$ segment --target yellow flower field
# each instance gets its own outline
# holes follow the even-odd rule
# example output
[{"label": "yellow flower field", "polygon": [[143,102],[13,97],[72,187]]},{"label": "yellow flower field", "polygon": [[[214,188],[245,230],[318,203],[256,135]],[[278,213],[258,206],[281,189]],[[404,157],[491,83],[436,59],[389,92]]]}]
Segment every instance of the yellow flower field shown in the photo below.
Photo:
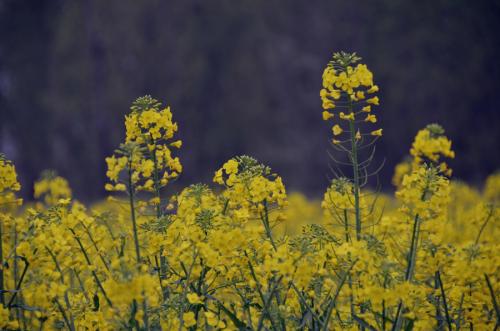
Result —
[{"label": "yellow flower field", "polygon": [[69,181],[52,172],[44,172],[34,188],[36,203],[24,203],[15,195],[20,189],[14,164],[3,154],[0,159],[0,330],[497,330],[500,326],[500,232],[499,228],[500,173],[489,176],[481,190],[454,180],[447,160],[456,157],[451,142],[440,124],[430,124],[417,133],[406,160],[396,167],[394,175],[395,194],[389,195],[368,184],[381,167],[372,163],[377,139],[383,139],[383,124],[376,119],[381,103],[373,74],[356,54],[335,53],[323,72],[323,85],[319,93],[324,108],[317,113],[331,128],[331,146],[342,159],[332,159],[332,178],[321,201],[311,201],[299,193],[287,193],[283,179],[270,168],[248,155],[234,157],[213,171],[213,183],[196,183],[175,194],[165,194],[169,186],[182,172],[182,162],[176,154],[183,143],[175,137],[179,128],[174,120],[175,111],[148,95],[135,100],[125,120],[125,140],[106,161],[109,199],[88,207],[73,198]]}]

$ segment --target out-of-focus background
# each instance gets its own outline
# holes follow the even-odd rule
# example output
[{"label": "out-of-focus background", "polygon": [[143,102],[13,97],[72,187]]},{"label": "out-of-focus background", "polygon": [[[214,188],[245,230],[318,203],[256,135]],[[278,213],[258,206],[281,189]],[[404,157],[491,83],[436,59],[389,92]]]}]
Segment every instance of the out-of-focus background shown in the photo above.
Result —
[{"label": "out-of-focus background", "polygon": [[124,138],[123,118],[135,97],[150,94],[171,105],[184,145],[178,153],[185,168],[178,185],[211,180],[214,171],[228,158],[242,154],[251,155],[270,166],[283,177],[288,188],[317,196],[327,187],[329,125],[321,120],[320,88],[322,71],[335,50],[356,51],[374,73],[375,81],[380,87],[379,123],[384,129],[384,138],[378,143],[377,155],[387,158],[379,180],[388,191],[394,165],[404,157],[417,130],[432,121],[442,124],[453,141],[458,159],[451,163],[455,176],[477,185],[500,165],[500,108],[500,1],[437,0],[413,1],[363,1],[185,0],[181,1],[89,0],[0,0],[0,150],[15,162],[23,185],[23,196],[30,198],[33,182],[43,169],[51,168],[69,179],[78,199],[90,201],[104,197],[105,159]]}]

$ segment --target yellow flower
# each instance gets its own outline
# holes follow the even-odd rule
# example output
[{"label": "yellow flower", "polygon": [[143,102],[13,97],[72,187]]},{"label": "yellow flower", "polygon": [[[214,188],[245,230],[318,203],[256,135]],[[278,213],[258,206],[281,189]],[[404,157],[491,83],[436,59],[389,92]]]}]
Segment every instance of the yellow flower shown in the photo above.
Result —
[{"label": "yellow flower", "polygon": [[72,193],[67,180],[61,177],[56,175],[54,171],[44,171],[42,174],[42,179],[34,183],[34,197],[38,199],[43,197],[43,201],[48,205],[56,205],[59,199],[71,198]]},{"label": "yellow flower", "polygon": [[373,136],[382,136],[382,133],[383,129],[377,129],[379,130],[375,130],[370,133]]},{"label": "yellow flower", "polygon": [[334,114],[331,113],[327,111],[323,111],[322,114],[323,121],[324,119],[325,121],[329,119],[334,117]]},{"label": "yellow flower", "polygon": [[238,163],[236,160],[232,159],[228,161],[223,165],[223,168],[228,175],[232,174],[236,174],[238,171]]},{"label": "yellow flower", "polygon": [[370,89],[367,90],[367,93],[375,93],[379,91],[379,87],[377,85],[373,85]]},{"label": "yellow flower", "polygon": [[409,153],[414,157],[413,162],[414,169],[424,162],[430,162],[438,165],[441,157],[455,158],[455,153],[451,148],[452,142],[444,134],[444,130],[439,124],[431,124],[419,131],[416,136]]},{"label": "yellow flower", "polygon": [[376,95],[375,97],[373,97],[369,99],[368,98],[366,102],[370,104],[379,105],[379,99]]},{"label": "yellow flower", "polygon": [[58,201],[58,204],[63,205],[69,205],[71,202],[71,198],[67,198],[63,199],[59,199]]},{"label": "yellow flower", "polygon": [[377,121],[377,119],[375,115],[369,114],[368,114],[365,119],[364,121],[367,122],[376,123]]},{"label": "yellow flower", "polygon": [[209,311],[208,311],[203,314],[205,315],[207,322],[207,324],[211,326],[217,326],[218,324],[218,320],[217,316],[213,313]]},{"label": "yellow flower", "polygon": [[357,91],[356,94],[356,99],[360,100],[365,98],[365,95],[363,91]]},{"label": "yellow flower", "polygon": [[366,105],[368,106],[364,106],[362,109],[362,112],[365,112],[370,113],[371,111],[371,107],[370,105]]},{"label": "yellow flower", "polygon": [[342,112],[340,112],[339,116],[341,119],[348,120],[353,120],[355,119],[354,114],[352,111],[349,115],[346,115]]},{"label": "yellow flower", "polygon": [[184,325],[185,327],[189,327],[194,326],[197,322],[195,318],[195,314],[192,312],[186,312],[188,313],[184,313],[183,316]]},{"label": "yellow flower", "polygon": [[171,145],[170,146],[177,148],[181,148],[182,146],[182,140],[178,140],[169,144]]},{"label": "yellow flower", "polygon": [[214,182],[218,184],[223,185],[224,183],[223,174],[223,170],[222,168],[216,171],[214,176],[213,181]]},{"label": "yellow flower", "polygon": [[199,296],[195,293],[189,293],[188,295],[187,293],[187,298],[190,304],[203,304],[203,302]]},{"label": "yellow flower", "polygon": [[335,136],[340,135],[343,131],[343,130],[340,126],[336,124],[337,125],[334,125],[332,129],[333,133]]}]

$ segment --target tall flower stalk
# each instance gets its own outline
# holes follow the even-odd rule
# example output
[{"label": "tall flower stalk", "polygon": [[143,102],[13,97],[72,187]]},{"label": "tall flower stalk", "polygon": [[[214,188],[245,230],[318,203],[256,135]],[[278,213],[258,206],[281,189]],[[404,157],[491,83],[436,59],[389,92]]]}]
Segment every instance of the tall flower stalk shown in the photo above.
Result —
[{"label": "tall flower stalk", "polygon": [[[347,164],[351,166],[352,175],[351,179],[353,186],[353,210],[355,221],[355,234],[356,240],[360,241],[363,228],[362,212],[360,205],[360,189],[367,182],[369,175],[367,171],[371,158],[360,162],[359,155],[360,149],[366,148],[374,144],[375,140],[382,135],[382,129],[372,130],[362,134],[366,127],[361,123],[372,124],[377,122],[377,117],[372,112],[372,107],[379,104],[379,98],[373,95],[380,89],[373,82],[373,75],[366,65],[357,63],[362,59],[354,53],[339,52],[334,54],[323,73],[323,89],[319,92],[324,110],[322,116],[325,121],[333,121],[332,132],[334,137],[331,142],[333,147],[338,151],[347,154],[349,163],[339,162],[332,156],[337,165]],[[342,170],[338,168],[334,172],[337,178],[342,174]],[[370,141],[364,141],[369,137],[375,138]]]}]

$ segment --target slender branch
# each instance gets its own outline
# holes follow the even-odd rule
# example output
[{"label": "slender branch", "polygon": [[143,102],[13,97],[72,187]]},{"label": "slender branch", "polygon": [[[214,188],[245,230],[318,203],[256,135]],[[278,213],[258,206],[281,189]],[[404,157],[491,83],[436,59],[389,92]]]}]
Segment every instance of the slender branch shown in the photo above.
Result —
[{"label": "slender branch", "polygon": [[497,316],[497,320],[496,324],[497,326],[500,325],[500,309],[495,295],[494,290],[491,283],[489,278],[487,274],[484,274],[485,279],[487,284],[495,311],[495,312]]},{"label": "slender branch", "polygon": [[7,305],[7,307],[11,307],[12,304],[18,293],[20,289],[28,268],[30,264],[26,258],[22,256],[16,256],[16,258],[18,258],[22,260],[25,264],[23,271],[19,280],[16,286],[14,294],[12,296],[9,301]]},{"label": "slender branch", "polygon": [[57,298],[54,298],[54,302],[55,302],[57,306],[59,311],[60,311],[67,326],[69,330],[73,331],[74,329],[69,321],[69,320],[65,311],[61,304],[59,302]]},{"label": "slender branch", "polygon": [[139,245],[138,232],[137,228],[135,211],[134,198],[134,189],[132,181],[132,156],[130,156],[128,171],[128,181],[129,199],[131,218],[132,222],[134,239],[137,263],[140,263],[141,259],[140,254],[140,249]]},{"label": "slender branch", "polygon": [[442,280],[440,275],[440,271],[437,271],[436,273],[440,288],[441,293],[443,300],[443,304],[444,306],[446,319],[449,331],[452,331],[451,319],[449,313],[446,297],[444,289]]}]

